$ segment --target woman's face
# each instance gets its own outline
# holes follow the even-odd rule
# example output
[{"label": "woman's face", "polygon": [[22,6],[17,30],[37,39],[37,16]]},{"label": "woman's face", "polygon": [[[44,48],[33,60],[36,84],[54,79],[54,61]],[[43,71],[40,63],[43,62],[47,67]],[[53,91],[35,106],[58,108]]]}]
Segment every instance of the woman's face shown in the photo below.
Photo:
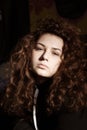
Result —
[{"label": "woman's face", "polygon": [[64,42],[63,44],[63,39],[55,35],[47,33],[48,34],[44,34],[39,38],[35,47],[32,51],[32,68],[35,73],[39,76],[44,77],[52,77],[56,72],[60,65],[62,58],[61,59],[62,55],[62,50],[63,46]]}]

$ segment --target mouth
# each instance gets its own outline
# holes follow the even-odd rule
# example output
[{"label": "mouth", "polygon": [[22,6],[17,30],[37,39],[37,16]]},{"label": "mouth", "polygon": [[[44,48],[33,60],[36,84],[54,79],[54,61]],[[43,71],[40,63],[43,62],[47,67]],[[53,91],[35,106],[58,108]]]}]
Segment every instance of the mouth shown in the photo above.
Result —
[{"label": "mouth", "polygon": [[38,64],[37,67],[41,69],[45,69],[48,68],[46,65],[42,64]]}]

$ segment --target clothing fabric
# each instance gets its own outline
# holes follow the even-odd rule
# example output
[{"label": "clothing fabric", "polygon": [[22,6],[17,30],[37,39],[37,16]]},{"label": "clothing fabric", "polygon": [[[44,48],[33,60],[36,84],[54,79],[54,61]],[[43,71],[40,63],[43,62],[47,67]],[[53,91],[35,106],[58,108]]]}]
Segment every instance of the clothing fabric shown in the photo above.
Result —
[{"label": "clothing fabric", "polygon": [[46,112],[46,105],[45,107],[46,101],[46,97],[47,89],[45,86],[45,88],[46,89],[40,88],[39,92],[40,91],[38,96],[37,103],[37,121],[39,129],[40,130],[87,130],[87,108],[84,108],[84,109],[77,112],[74,111],[72,112],[67,111],[63,106],[60,111],[54,112],[53,113],[53,114],[49,116]]},{"label": "clothing fabric", "polygon": [[[68,112],[64,110],[62,110],[57,113],[53,113],[53,114],[49,116],[45,115],[47,114],[43,111],[44,109],[42,105],[40,108],[40,110],[42,109],[42,111],[41,111],[37,111],[40,112],[38,116],[37,117],[38,126],[39,130],[87,130],[87,108],[85,108],[85,109],[78,112]],[[29,121],[22,120],[22,122],[18,121],[20,122],[17,122],[17,123],[13,130],[35,130],[34,126],[33,128],[32,125],[29,124]],[[42,103],[43,105],[43,102]]]},{"label": "clothing fabric", "polygon": [[[77,112],[68,112],[63,106],[60,111],[54,112],[52,113],[54,114],[48,115],[48,113],[46,111],[46,95],[48,88],[47,90],[47,85],[45,85],[44,89],[43,86],[40,86],[39,89],[39,93],[37,98],[36,111],[37,127],[38,125],[39,130],[87,130],[87,108],[84,108],[84,109]],[[21,126],[20,129],[13,129],[16,130],[21,130]],[[21,125],[26,125],[26,123],[25,123]],[[30,127],[29,130],[31,130]],[[22,129],[25,130],[27,129]]]},{"label": "clothing fabric", "polygon": [[[44,89],[43,90],[43,85],[40,89],[39,87],[39,93],[37,98],[36,111],[37,127],[38,125],[39,130],[87,130],[87,108],[84,108],[84,109],[77,112],[68,112],[63,106],[60,111],[54,112],[52,113],[54,114],[48,115],[48,113],[46,111],[46,99],[47,87],[46,85]],[[8,130],[6,129],[8,128],[10,130],[35,130],[33,122],[32,124],[28,121],[30,120],[20,119],[21,118],[8,117],[10,116],[6,117],[5,115],[5,119],[3,116],[3,121],[1,117],[0,122],[3,127],[3,129],[1,127],[0,130]]]},{"label": "clothing fabric", "polygon": [[13,129],[14,130],[34,130],[34,127],[30,124],[28,124],[30,123],[22,119],[20,119],[17,123]]},{"label": "clothing fabric", "polygon": [[[46,120],[41,120],[39,127],[39,130],[87,130],[87,109],[86,109],[82,111],[75,113],[77,112],[73,113],[75,112],[70,113],[66,112],[60,113],[57,115],[52,115],[51,117],[44,119]],[[13,130],[35,130],[34,128],[30,127],[29,123],[24,121],[20,122],[20,123],[18,122],[16,126]]]}]

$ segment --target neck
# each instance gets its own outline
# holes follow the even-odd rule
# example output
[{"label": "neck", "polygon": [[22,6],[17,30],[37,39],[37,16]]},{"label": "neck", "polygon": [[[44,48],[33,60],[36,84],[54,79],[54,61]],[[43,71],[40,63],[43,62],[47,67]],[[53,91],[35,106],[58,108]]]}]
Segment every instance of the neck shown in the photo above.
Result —
[{"label": "neck", "polygon": [[48,78],[50,77],[43,77],[38,75],[33,72],[32,73],[31,72],[32,76],[34,79],[36,83],[36,84],[40,85],[45,83],[49,81],[51,78],[52,80],[52,77]]},{"label": "neck", "polygon": [[51,79],[49,78],[42,77],[38,77],[35,79],[37,84],[40,85],[45,83],[49,81]]}]

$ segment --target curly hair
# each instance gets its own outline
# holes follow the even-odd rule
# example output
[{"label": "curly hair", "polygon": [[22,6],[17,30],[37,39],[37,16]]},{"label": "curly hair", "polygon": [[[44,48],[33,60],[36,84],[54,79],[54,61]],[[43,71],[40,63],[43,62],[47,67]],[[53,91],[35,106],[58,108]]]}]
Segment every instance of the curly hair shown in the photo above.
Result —
[{"label": "curly hair", "polygon": [[64,59],[63,59],[61,64],[56,73],[53,77],[53,81],[49,88],[47,100],[47,110],[49,113],[56,110],[60,110],[61,106],[65,106],[67,109],[72,110],[76,110],[76,111],[83,107],[87,105],[87,94],[86,85],[87,87],[86,79],[87,75],[86,70],[87,60],[83,58],[83,46],[79,36],[80,32],[79,31],[76,27],[65,21],[63,19],[55,21],[54,19],[43,19],[45,20],[41,20],[35,31],[30,34],[28,34],[24,37],[18,41],[17,47],[11,57],[11,71],[12,69],[11,75],[10,82],[6,90],[6,93],[3,100],[2,105],[3,103],[5,110],[6,108],[8,112],[14,112],[18,115],[23,115],[25,111],[29,111],[30,112],[32,111],[33,101],[33,97],[35,89],[35,80],[32,75],[31,58],[31,53],[33,48],[40,36],[46,33],[50,33],[51,34],[56,35],[62,38],[64,42],[63,51]]}]

